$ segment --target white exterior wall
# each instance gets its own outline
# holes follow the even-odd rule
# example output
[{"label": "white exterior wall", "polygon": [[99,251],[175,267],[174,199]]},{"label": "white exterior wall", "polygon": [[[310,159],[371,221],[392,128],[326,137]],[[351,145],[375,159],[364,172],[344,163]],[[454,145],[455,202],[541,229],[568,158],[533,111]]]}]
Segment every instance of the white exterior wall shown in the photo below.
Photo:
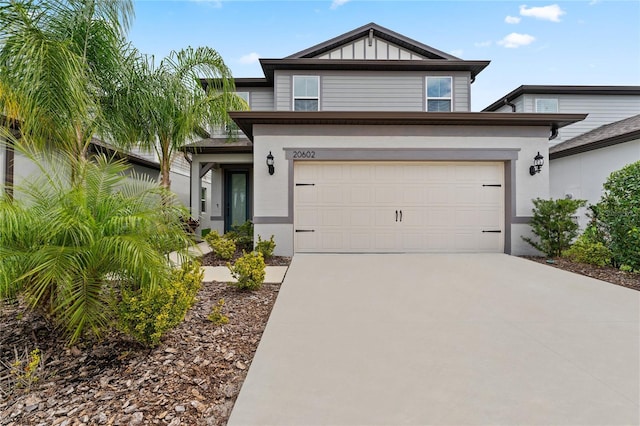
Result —
[{"label": "white exterior wall", "polygon": [[[550,163],[550,194],[554,199],[567,197],[570,193],[573,199],[586,199],[589,204],[595,204],[599,202],[603,193],[603,185],[611,173],[627,165],[640,160],[640,140],[636,140],[553,160]],[[587,209],[583,208],[578,213],[578,219],[582,229],[588,224]]]},{"label": "white exterior wall", "polygon": [[[457,149],[514,149],[519,151],[515,169],[515,213],[516,217],[531,217],[533,205],[531,201],[535,197],[549,198],[549,180],[548,167],[544,167],[539,174],[530,177],[529,168],[538,151],[548,158],[548,128],[519,128],[513,127],[491,128],[484,127],[410,126],[278,126],[254,125],[254,156],[257,166],[254,170],[254,217],[273,217],[286,218],[289,214],[289,161],[285,157],[285,148],[355,148],[364,150],[368,148]],[[293,224],[263,224],[255,223],[255,234],[268,237],[273,233],[276,243],[276,254],[290,256],[293,252]],[[512,254],[530,254],[534,251],[522,243],[520,236],[527,231],[528,225],[512,225]],[[270,177],[266,167],[260,167],[270,150],[274,156],[275,174]]]}]

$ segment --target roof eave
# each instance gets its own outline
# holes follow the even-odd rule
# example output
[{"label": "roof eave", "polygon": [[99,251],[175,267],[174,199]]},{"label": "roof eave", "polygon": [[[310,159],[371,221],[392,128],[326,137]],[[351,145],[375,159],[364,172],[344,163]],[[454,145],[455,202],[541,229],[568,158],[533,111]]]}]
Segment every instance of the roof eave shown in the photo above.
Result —
[{"label": "roof eave", "polygon": [[557,151],[554,150],[554,147],[550,148],[549,159],[552,160],[570,156],[595,150],[631,141],[640,139],[640,130],[635,131],[595,141],[585,144]]},{"label": "roof eave", "polygon": [[230,116],[249,139],[253,142],[253,126],[257,124],[312,125],[426,125],[501,126],[544,126],[560,128],[585,119],[587,114],[496,113],[461,112],[443,113],[416,112],[356,111],[351,112],[335,111],[302,112],[282,111],[244,111],[242,112],[230,112]]}]

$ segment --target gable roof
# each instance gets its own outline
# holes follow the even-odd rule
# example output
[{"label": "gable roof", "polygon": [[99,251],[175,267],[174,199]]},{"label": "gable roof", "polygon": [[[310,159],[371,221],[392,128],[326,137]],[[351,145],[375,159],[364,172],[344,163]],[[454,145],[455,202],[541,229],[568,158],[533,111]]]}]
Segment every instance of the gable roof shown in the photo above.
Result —
[{"label": "gable roof", "polygon": [[602,126],[556,145],[549,149],[550,159],[555,159],[602,148],[634,140],[640,139],[640,114],[619,121]]},{"label": "gable roof", "polygon": [[296,53],[283,59],[291,59],[314,58],[364,37],[376,37],[387,41],[397,45],[426,58],[438,60],[461,60],[461,59],[419,42],[376,24],[372,22],[336,37]]},{"label": "gable roof", "polygon": [[523,95],[528,94],[562,94],[595,95],[640,95],[640,86],[584,86],[562,85],[521,85],[482,110],[485,112],[495,111],[505,105],[505,101],[510,102]]}]

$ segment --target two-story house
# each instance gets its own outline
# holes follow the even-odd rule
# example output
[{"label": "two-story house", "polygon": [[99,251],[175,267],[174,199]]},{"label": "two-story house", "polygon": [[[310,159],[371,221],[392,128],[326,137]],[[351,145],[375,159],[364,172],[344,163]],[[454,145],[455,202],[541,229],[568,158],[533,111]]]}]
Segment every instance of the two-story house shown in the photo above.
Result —
[{"label": "two-story house", "polygon": [[[311,252],[497,252],[519,254],[531,252],[520,236],[530,234],[532,198],[549,196],[548,167],[541,162],[548,158],[549,138],[557,134],[558,129],[585,119],[585,114],[470,112],[471,84],[490,61],[463,60],[372,23],[282,59],[260,59],[265,77],[235,80],[237,91],[248,101],[251,111],[230,113],[243,135],[235,142],[227,143],[223,137],[200,141],[191,146],[192,194],[201,192],[201,175],[212,172],[210,215],[201,216],[201,225],[222,231],[247,219],[253,219],[256,235],[275,236],[277,255]],[[194,218],[201,209],[196,201],[191,204]]]}]

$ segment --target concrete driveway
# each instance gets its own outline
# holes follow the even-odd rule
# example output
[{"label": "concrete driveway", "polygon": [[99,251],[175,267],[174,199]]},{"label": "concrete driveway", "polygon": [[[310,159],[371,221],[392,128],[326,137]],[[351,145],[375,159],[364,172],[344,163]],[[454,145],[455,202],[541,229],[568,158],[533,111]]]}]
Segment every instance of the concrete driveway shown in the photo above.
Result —
[{"label": "concrete driveway", "polygon": [[270,319],[228,424],[232,425],[636,425],[640,424],[640,293],[511,256],[498,254],[406,255],[295,255]]}]

